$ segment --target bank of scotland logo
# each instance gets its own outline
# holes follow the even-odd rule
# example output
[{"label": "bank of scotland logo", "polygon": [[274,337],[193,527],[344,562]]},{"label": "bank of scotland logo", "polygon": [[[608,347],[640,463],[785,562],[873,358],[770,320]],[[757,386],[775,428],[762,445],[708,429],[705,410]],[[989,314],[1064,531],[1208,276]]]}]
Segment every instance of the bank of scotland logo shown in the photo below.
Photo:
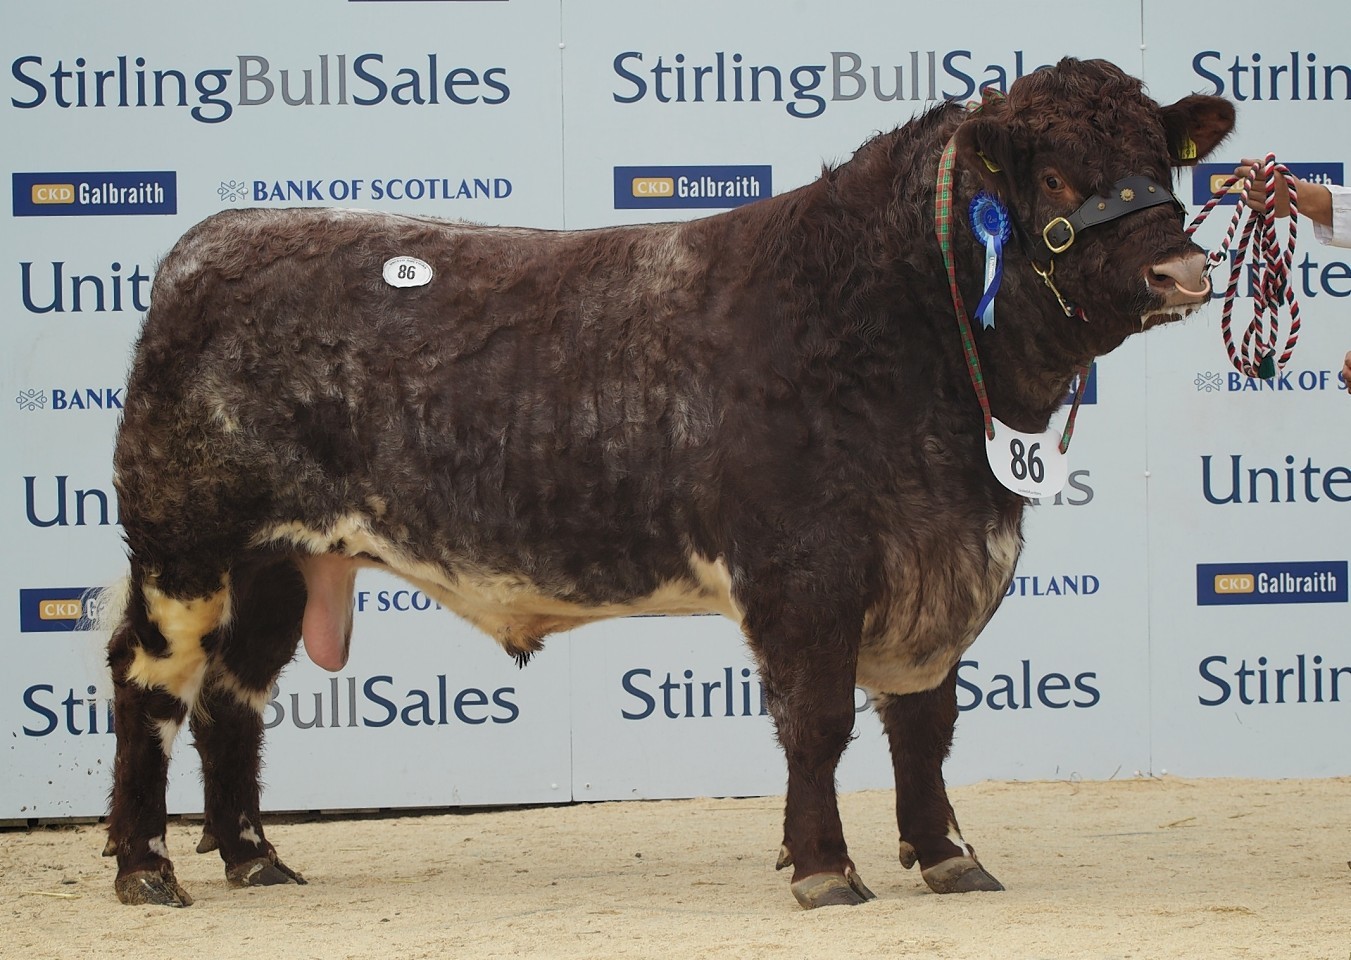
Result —
[{"label": "bank of scotland logo", "polygon": [[34,411],[46,408],[47,398],[44,391],[36,389],[30,390],[21,390],[16,397],[19,408],[24,411]]},{"label": "bank of scotland logo", "polygon": [[1198,392],[1206,392],[1206,393],[1222,391],[1224,387],[1224,377],[1222,373],[1207,372],[1197,374],[1194,383]]},{"label": "bank of scotland logo", "polygon": [[223,202],[235,202],[246,198],[248,193],[248,186],[246,180],[233,180],[221,181],[218,190],[219,199]]}]

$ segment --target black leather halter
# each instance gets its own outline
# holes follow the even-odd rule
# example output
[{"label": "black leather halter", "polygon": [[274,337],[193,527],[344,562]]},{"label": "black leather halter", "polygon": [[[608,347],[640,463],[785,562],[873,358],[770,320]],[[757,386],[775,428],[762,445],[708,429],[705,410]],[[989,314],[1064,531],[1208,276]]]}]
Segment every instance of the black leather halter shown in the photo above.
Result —
[{"label": "black leather halter", "polygon": [[1125,177],[1116,182],[1105,196],[1090,196],[1073,214],[1054,218],[1043,227],[1039,238],[1042,255],[1048,259],[1067,250],[1083,230],[1157,205],[1172,204],[1180,217],[1185,216],[1185,207],[1170,189],[1143,175]]},{"label": "black leather halter", "polygon": [[[1035,237],[1028,237],[1018,220],[1014,217],[1014,227],[1029,256],[1033,268],[1056,297],[1066,316],[1083,315],[1081,311],[1060,292],[1054,280],[1054,257],[1070,248],[1079,234],[1087,228],[1162,204],[1171,204],[1181,219],[1185,219],[1185,207],[1170,189],[1143,175],[1122,178],[1112,186],[1106,196],[1092,196],[1085,200],[1078,209],[1068,216],[1058,216],[1049,221]],[[1044,269],[1038,263],[1038,255],[1048,262]]]}]

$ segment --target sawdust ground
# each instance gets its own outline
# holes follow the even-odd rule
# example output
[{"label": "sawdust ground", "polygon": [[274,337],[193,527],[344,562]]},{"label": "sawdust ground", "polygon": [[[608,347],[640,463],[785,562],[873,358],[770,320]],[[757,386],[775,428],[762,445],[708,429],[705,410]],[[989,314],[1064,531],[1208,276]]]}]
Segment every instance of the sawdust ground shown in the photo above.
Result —
[{"label": "sawdust ground", "polygon": [[113,861],[101,858],[102,827],[68,826],[0,831],[0,956],[38,960],[194,957],[365,958],[587,957],[734,958],[908,956],[931,958],[1351,958],[1351,778],[1293,781],[1139,779],[1111,782],[984,783],[951,791],[967,837],[1008,890],[1000,894],[934,895],[898,864],[891,794],[880,790],[846,795],[840,800],[852,855],[878,900],[861,907],[802,912],[774,869],[780,798],[633,802],[352,819],[280,820],[267,829],[284,860],[307,876],[309,885],[251,890],[227,889],[218,856],[193,854],[200,826],[176,820],[168,833],[180,880],[197,899],[189,910],[120,906],[112,893]]}]

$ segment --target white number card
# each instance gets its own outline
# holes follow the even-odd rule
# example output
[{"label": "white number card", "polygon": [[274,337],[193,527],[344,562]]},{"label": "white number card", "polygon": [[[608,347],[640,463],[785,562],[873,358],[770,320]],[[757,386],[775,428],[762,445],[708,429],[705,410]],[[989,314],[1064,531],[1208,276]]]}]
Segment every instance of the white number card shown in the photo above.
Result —
[{"label": "white number card", "polygon": [[1060,432],[1053,427],[1041,434],[1027,434],[1013,429],[993,417],[994,437],[986,440],[987,455],[992,471],[1001,484],[1010,490],[1025,497],[1040,498],[1055,495],[1065,486],[1068,476],[1067,456],[1059,450]]}]

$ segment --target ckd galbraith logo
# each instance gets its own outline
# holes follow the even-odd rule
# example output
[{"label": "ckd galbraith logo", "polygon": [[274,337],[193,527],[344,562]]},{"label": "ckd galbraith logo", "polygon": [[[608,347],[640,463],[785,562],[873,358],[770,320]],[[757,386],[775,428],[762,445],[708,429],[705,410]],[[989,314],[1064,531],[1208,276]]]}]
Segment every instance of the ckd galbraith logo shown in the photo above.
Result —
[{"label": "ckd galbraith logo", "polygon": [[653,209],[732,208],[772,195],[772,167],[768,165],[691,165],[687,166],[618,166],[613,169],[614,205],[616,209]]},{"label": "ckd galbraith logo", "polygon": [[[1191,172],[1193,191],[1192,202],[1199,206],[1209,201],[1217,190],[1234,174],[1234,163],[1199,163],[1193,166]],[[1282,161],[1292,174],[1303,181],[1327,185],[1344,183],[1344,165],[1340,162],[1308,162]],[[1234,204],[1237,199],[1239,184],[1235,183],[1221,199],[1221,203]]]},{"label": "ckd galbraith logo", "polygon": [[101,589],[86,587],[42,588],[22,588],[19,592],[20,633],[65,632],[91,629],[101,611],[104,600]]},{"label": "ckd galbraith logo", "polygon": [[1348,599],[1348,561],[1298,561],[1278,563],[1203,563],[1196,566],[1197,604],[1203,606],[1226,605],[1316,603],[1346,603]]},{"label": "ckd galbraith logo", "polygon": [[172,215],[177,213],[177,190],[176,171],[116,171],[112,172],[16,172],[12,174],[12,193],[13,215],[17,217]]}]

